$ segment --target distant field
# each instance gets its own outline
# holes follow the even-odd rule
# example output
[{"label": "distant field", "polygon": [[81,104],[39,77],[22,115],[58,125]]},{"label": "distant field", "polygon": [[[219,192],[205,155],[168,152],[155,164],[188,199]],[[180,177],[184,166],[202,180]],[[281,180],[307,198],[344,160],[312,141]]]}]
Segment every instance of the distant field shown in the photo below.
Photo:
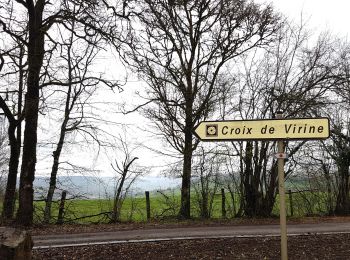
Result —
[{"label": "distant field", "polygon": [[[67,200],[65,206],[65,221],[71,221],[81,223],[103,221],[101,222],[107,221],[101,213],[112,211],[113,205],[113,201],[110,199],[77,199],[73,200]],[[177,215],[180,205],[180,193],[168,194],[169,199],[166,203],[165,197],[155,192],[150,194],[151,218],[159,219],[164,218],[173,217]],[[125,199],[122,207],[120,221],[132,221],[139,222],[147,220],[146,205],[146,201],[145,197],[139,197],[129,197]],[[213,218],[217,218],[221,217],[221,195],[219,194],[215,196],[213,205],[212,216]],[[42,201],[34,203],[35,211],[35,222],[41,222],[45,205],[46,204]],[[199,210],[197,204],[196,198],[192,198],[192,213],[193,217],[199,217]],[[56,221],[58,213],[59,202],[54,202],[52,208],[53,223]],[[228,197],[226,203],[231,203]],[[226,204],[227,211],[229,211],[229,206]],[[83,218],[87,216],[91,216],[93,217]],[[100,214],[99,216],[92,216]]]},{"label": "distant field", "polygon": [[[100,222],[108,222],[107,213],[113,210],[113,201],[110,199],[75,199],[73,200],[67,200],[65,206],[65,222],[83,223]],[[307,191],[292,194],[293,216],[298,217],[314,215],[324,215],[328,212],[326,207],[328,199],[326,193],[314,191]],[[168,200],[164,196],[157,192],[150,192],[151,216],[152,219],[175,218],[180,208],[180,193],[178,189],[171,192],[167,191]],[[122,207],[120,221],[129,221],[140,222],[147,221],[146,208],[146,201],[145,196],[139,196],[135,197],[127,197],[124,202]],[[221,205],[221,194],[217,193],[214,197],[211,213],[211,218],[222,218]],[[43,219],[44,201],[34,203],[35,211],[34,219],[36,223],[40,223]],[[199,204],[194,192],[192,192],[192,206],[191,215],[195,218],[200,217]],[[234,217],[234,212],[231,197],[226,192],[226,210],[228,219]],[[57,219],[59,202],[53,203],[52,220],[53,224]],[[273,215],[279,216],[279,197],[277,196],[276,202],[273,211]],[[287,213],[290,217],[291,211],[290,198],[287,193]],[[235,198],[236,204],[236,212],[240,204],[238,194]],[[2,201],[0,201],[0,212],[2,209]]]},{"label": "distant field", "polygon": [[[94,200],[67,200],[65,210],[65,221],[72,221],[77,223],[100,222],[106,222],[109,220],[102,215],[86,218],[82,218],[85,216],[97,215],[103,212],[111,212],[113,205],[113,201],[106,199]],[[292,193],[293,209],[293,216],[298,217],[310,215],[323,215],[327,213],[326,204],[326,194],[319,192],[306,192],[302,193]],[[167,203],[162,195],[158,193],[151,193],[150,197],[151,211],[151,218],[156,219],[175,217],[178,212],[180,203],[180,194],[169,195],[170,199]],[[141,222],[147,220],[146,213],[146,202],[145,197],[140,197],[130,198],[125,199],[121,212],[120,221],[130,221]],[[211,218],[221,218],[221,194],[217,194],[214,198]],[[36,214],[36,222],[40,222],[44,206],[44,202],[35,202]],[[191,213],[194,218],[200,217],[198,202],[194,196],[192,199],[192,209]],[[226,205],[227,217],[234,217],[232,206],[232,201],[227,193],[226,196]],[[279,215],[279,198],[278,196],[273,211],[273,215]],[[53,222],[56,218],[58,213],[58,202],[53,205]],[[287,212],[290,217],[291,214],[290,201],[287,194]],[[238,196],[236,199],[236,208],[238,208]]]},{"label": "distant field", "polygon": [[[66,212],[66,216],[65,214],[66,221],[72,220],[80,217],[100,214],[102,212],[110,212],[113,207],[113,201],[106,199],[99,200],[95,199],[90,200],[75,200],[67,201],[65,206]],[[180,195],[178,194],[171,197],[171,202],[166,203],[164,197],[158,194],[151,193],[150,197],[151,213],[151,218],[166,218],[171,216],[175,216],[178,212],[180,204]],[[134,221],[138,222],[147,220],[146,205],[146,201],[145,197],[138,197],[132,198],[128,197],[124,201],[121,212],[121,221]],[[221,196],[216,194],[213,205],[213,218],[217,218],[221,217]],[[35,202],[36,216],[36,221],[40,222],[42,218],[44,206],[44,202]],[[94,222],[104,220],[102,215],[81,219],[73,222]],[[199,211],[195,197],[192,200],[192,213],[193,217],[199,217]],[[55,203],[53,209],[52,217],[57,217],[58,211],[58,203]]]}]

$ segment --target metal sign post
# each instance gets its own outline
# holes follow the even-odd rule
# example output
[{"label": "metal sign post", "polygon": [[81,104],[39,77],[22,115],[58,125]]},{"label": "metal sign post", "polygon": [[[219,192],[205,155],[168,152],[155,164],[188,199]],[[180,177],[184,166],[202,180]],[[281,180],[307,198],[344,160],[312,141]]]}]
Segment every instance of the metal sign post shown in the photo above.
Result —
[{"label": "metal sign post", "polygon": [[[284,178],[284,164],[285,156],[278,156],[278,176],[280,203],[280,219],[281,241],[281,259],[283,260],[287,260],[288,258],[287,247],[287,235],[286,214],[286,204]],[[279,140],[277,143],[278,148],[278,152],[280,155],[284,154],[284,144],[283,140]],[[279,112],[275,115],[277,119],[282,119],[283,116],[281,112]]]}]

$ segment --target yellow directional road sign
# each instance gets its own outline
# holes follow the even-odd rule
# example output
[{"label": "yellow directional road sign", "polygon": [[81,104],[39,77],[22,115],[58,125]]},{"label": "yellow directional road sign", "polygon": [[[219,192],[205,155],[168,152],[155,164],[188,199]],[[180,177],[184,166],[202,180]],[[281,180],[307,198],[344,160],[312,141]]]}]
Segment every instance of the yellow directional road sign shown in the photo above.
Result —
[{"label": "yellow directional road sign", "polygon": [[329,119],[327,118],[299,118],[295,119],[278,119],[256,120],[246,120],[224,121],[203,121],[194,130],[196,136],[203,141],[219,141],[242,140],[266,140],[289,139],[324,139],[328,138],[330,134]]}]

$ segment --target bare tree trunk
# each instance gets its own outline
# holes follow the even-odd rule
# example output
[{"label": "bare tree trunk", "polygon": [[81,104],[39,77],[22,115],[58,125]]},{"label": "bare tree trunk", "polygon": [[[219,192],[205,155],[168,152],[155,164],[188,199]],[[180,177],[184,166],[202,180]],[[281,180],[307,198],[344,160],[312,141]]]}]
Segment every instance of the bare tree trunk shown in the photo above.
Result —
[{"label": "bare tree trunk", "polygon": [[[10,145],[10,153],[9,170],[6,187],[5,196],[3,204],[3,208],[2,217],[8,220],[12,219],[14,215],[16,195],[15,196],[16,190],[17,178],[18,172],[19,160],[21,149],[21,142],[22,136],[21,129],[21,121],[22,99],[23,92],[24,74],[23,65],[24,49],[22,45],[20,45],[19,64],[19,84],[18,93],[17,116],[17,121],[9,123],[8,133]],[[17,135],[14,134],[17,129]]]},{"label": "bare tree trunk", "polygon": [[114,170],[120,174],[121,176],[120,182],[119,183],[117,188],[116,186],[116,194],[114,199],[114,203],[112,217],[112,222],[117,222],[119,219],[120,215],[120,211],[123,200],[122,196],[122,192],[124,185],[126,179],[129,173],[129,169],[134,161],[138,159],[138,157],[134,157],[132,160],[128,161],[128,155],[122,165],[123,165],[122,168],[121,168],[116,161],[116,165],[117,169],[112,166]]},{"label": "bare tree trunk", "polygon": [[[244,166],[243,178],[244,210],[245,215],[251,217],[259,216],[260,217],[267,217],[271,216],[275,202],[278,189],[277,176],[278,178],[277,163],[275,160],[267,170],[267,148],[263,146],[259,147],[255,143],[255,153],[253,154],[254,147],[252,142],[248,142],[246,146],[246,153],[243,158]],[[303,141],[291,150],[289,154],[291,156],[294,154],[304,145],[305,141]],[[291,172],[287,171],[286,176]],[[267,179],[267,173],[269,176]]]},{"label": "bare tree trunk", "polygon": [[201,217],[204,218],[209,218],[210,216],[208,206],[209,201],[208,197],[208,193],[209,191],[202,190],[201,213]]},{"label": "bare tree trunk", "polygon": [[65,135],[65,124],[63,124],[61,128],[60,137],[56,150],[53,152],[53,156],[54,160],[50,176],[50,180],[48,192],[46,199],[45,209],[44,214],[44,223],[48,223],[50,222],[51,214],[51,208],[54,192],[56,188],[57,177],[59,162],[60,155],[63,147]]},{"label": "bare tree trunk", "polygon": [[18,165],[19,165],[20,145],[18,145],[18,141],[15,135],[16,125],[15,123],[10,123],[8,130],[8,133],[10,145],[10,150],[9,173],[8,173],[6,189],[5,196],[3,204],[3,208],[2,217],[5,219],[9,220],[13,218],[14,210],[16,185],[17,181]]},{"label": "bare tree trunk", "polygon": [[339,184],[339,189],[336,202],[335,213],[338,214],[349,214],[350,212],[349,188],[349,166],[348,164],[344,162],[340,162],[341,166],[339,168],[339,173],[340,177]]},{"label": "bare tree trunk", "polygon": [[117,222],[119,218],[120,214],[121,198],[120,199],[121,195],[122,189],[124,185],[125,180],[127,173],[127,171],[124,171],[123,173],[118,187],[117,190],[114,201],[113,211],[112,220],[113,222]]},{"label": "bare tree trunk", "polygon": [[[65,104],[63,121],[61,125],[59,139],[56,149],[53,153],[53,163],[50,178],[48,193],[46,198],[46,202],[44,214],[44,222],[49,224],[51,216],[51,208],[53,196],[56,188],[57,177],[59,165],[60,156],[65,142],[65,137],[68,132],[73,130],[80,123],[75,123],[74,127],[71,127],[71,129],[67,129],[67,125],[69,124],[70,115],[72,110],[76,104],[77,98],[81,95],[84,88],[81,85],[78,89],[74,87],[73,78],[77,76],[74,73],[74,68],[79,62],[75,65],[73,61],[74,55],[74,51],[72,51],[74,42],[74,36],[75,22],[73,22],[70,29],[72,32],[69,39],[69,42],[66,43],[67,47],[67,57],[65,58],[67,63],[67,73],[68,79],[67,84],[68,88],[67,91]],[[89,51],[87,49],[82,56],[81,59],[88,55]],[[88,64],[89,63],[85,64],[84,72],[88,71]],[[81,76],[80,80],[83,81],[85,76]]]},{"label": "bare tree trunk", "polygon": [[276,197],[277,192],[278,194],[278,184],[277,180],[278,176],[278,171],[277,164],[278,163],[274,162],[271,167],[270,170],[270,180],[267,188],[266,189],[266,194],[265,194],[262,202],[262,206],[260,210],[260,216],[268,217],[271,216],[272,211],[275,203]]},{"label": "bare tree trunk", "polygon": [[58,141],[56,149],[53,153],[53,163],[51,172],[50,176],[50,180],[48,192],[46,199],[45,209],[44,214],[44,223],[49,223],[51,216],[51,209],[53,196],[56,188],[57,176],[60,156],[63,148],[66,133],[66,129],[69,118],[71,105],[70,102],[71,98],[72,86],[72,70],[70,60],[70,53],[71,45],[68,52],[68,73],[69,83],[68,90],[66,98],[64,114],[64,119],[61,125],[59,141]]},{"label": "bare tree trunk", "polygon": [[61,199],[59,209],[58,218],[57,216],[57,221],[56,223],[60,225],[63,224],[64,215],[64,211],[66,196],[67,192],[65,191],[66,190],[62,191]]},{"label": "bare tree trunk", "polygon": [[253,171],[252,159],[253,157],[253,143],[249,141],[248,141],[246,145],[246,148],[244,158],[244,167],[245,165],[244,174],[244,178],[243,182],[244,186],[245,209],[245,215],[249,216],[250,217],[256,216],[256,210],[258,201],[256,199],[256,190],[254,186],[253,188],[253,180],[252,182],[254,172]]},{"label": "bare tree trunk", "polygon": [[32,225],[33,219],[33,183],[35,176],[36,155],[37,135],[38,112],[39,100],[39,93],[40,71],[42,66],[44,53],[44,38],[45,32],[42,26],[42,18],[45,1],[43,0],[37,0],[35,6],[33,1],[27,1],[27,5],[29,17],[29,23],[28,21],[29,30],[28,53],[28,68],[27,91],[25,98],[25,126],[23,148],[22,166],[21,169],[19,193],[19,208],[17,214],[17,223],[21,225],[28,226]]},{"label": "bare tree trunk", "polygon": [[193,151],[192,142],[192,115],[191,117],[192,109],[192,105],[190,105],[189,110],[191,110],[191,114],[186,116],[186,121],[184,133],[185,133],[184,151],[183,156],[184,156],[183,167],[182,179],[181,196],[181,205],[179,215],[180,219],[181,218],[189,219],[191,215],[190,214],[190,207],[191,209],[190,202],[191,198],[190,194],[191,178],[192,156]]},{"label": "bare tree trunk", "polygon": [[322,167],[325,177],[326,181],[327,193],[327,202],[328,214],[331,215],[334,213],[333,203],[332,194],[331,178],[330,175],[329,170],[325,163],[323,161],[322,163]]}]

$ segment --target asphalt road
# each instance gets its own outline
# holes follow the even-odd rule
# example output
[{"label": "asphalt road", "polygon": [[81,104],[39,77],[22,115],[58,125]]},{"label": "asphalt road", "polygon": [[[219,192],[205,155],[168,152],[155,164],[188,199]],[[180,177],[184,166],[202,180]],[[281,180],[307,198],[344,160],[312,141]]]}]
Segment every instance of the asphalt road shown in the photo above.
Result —
[{"label": "asphalt road", "polygon": [[[204,227],[187,227],[179,228],[157,229],[148,229],[126,230],[111,232],[82,233],[76,234],[67,234],[47,235],[33,236],[34,245],[34,249],[53,247],[61,247],[106,244],[155,241],[178,240],[208,238],[222,238],[245,237],[274,236],[279,236],[280,232],[279,225],[245,225],[241,226],[226,226]],[[317,224],[291,224],[287,226],[288,236],[320,234],[350,233],[350,223],[321,223]]]}]

